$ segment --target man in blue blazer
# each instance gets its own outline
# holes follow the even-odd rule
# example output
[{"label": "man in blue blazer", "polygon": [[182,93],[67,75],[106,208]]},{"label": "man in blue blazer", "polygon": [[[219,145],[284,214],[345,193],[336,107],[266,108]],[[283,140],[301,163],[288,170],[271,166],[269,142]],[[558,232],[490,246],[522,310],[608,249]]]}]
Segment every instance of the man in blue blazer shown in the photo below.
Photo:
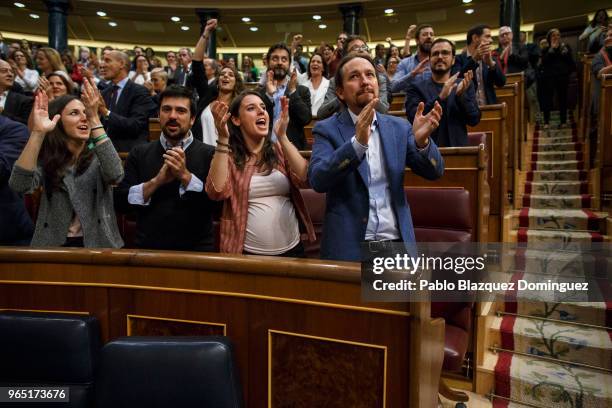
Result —
[{"label": "man in blue blazer", "polygon": [[472,80],[472,71],[466,72],[463,79],[458,79],[458,73],[451,76],[450,72],[455,60],[455,47],[453,43],[443,38],[437,38],[431,46],[429,55],[432,77],[423,79],[409,85],[406,91],[406,97],[405,108],[408,120],[412,122],[421,101],[425,103],[425,112],[429,112],[434,106],[436,102],[441,105],[444,113],[440,121],[440,125],[430,136],[439,147],[459,147],[468,145],[468,137],[467,126],[475,126],[480,122],[481,112],[478,105]]},{"label": "man in blue blazer", "polygon": [[428,115],[423,115],[424,104],[419,105],[412,127],[407,120],[375,112],[375,107],[378,102],[378,84],[374,62],[367,56],[354,54],[348,56],[341,61],[335,76],[337,96],[348,108],[327,119],[317,123],[313,130],[315,140],[308,172],[310,185],[317,191],[328,193],[321,248],[321,258],[354,261],[361,261],[360,244],[365,241],[370,241],[372,247],[386,247],[389,242],[415,243],[415,239],[410,211],[405,195],[403,185],[405,167],[409,166],[415,173],[431,180],[441,177],[444,170],[443,160],[435,144],[429,137],[438,125],[442,112],[441,106],[437,103]]}]

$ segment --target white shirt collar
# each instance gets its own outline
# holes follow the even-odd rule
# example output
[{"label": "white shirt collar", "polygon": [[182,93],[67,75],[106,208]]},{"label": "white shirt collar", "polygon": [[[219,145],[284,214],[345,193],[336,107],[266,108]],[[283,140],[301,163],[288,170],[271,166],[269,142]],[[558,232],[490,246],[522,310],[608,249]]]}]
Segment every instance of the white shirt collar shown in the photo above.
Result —
[{"label": "white shirt collar", "polygon": [[130,79],[128,74],[123,80],[119,81],[116,85],[122,90]]},{"label": "white shirt collar", "polygon": [[173,147],[182,147],[183,150],[186,150],[193,141],[194,139],[191,130],[190,130],[185,138],[178,143],[177,146],[172,146],[168,141],[164,135],[163,132],[160,134],[160,138],[159,140],[164,150],[167,150]]}]

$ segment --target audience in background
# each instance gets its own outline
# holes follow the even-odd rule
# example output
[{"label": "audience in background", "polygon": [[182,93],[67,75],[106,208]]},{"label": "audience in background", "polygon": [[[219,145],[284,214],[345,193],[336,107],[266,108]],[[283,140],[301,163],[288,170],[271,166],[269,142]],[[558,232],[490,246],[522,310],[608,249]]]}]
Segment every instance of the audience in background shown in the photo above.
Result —
[{"label": "audience in background", "polygon": [[135,57],[136,69],[135,71],[130,71],[128,76],[130,80],[139,85],[144,85],[144,83],[151,80],[149,69],[149,62],[145,55],[140,55]]},{"label": "audience in background", "polygon": [[307,87],[310,92],[311,110],[313,118],[317,116],[318,110],[323,103],[329,86],[330,81],[326,77],[327,67],[321,54],[315,52],[310,59],[307,66],[307,72],[303,74],[299,74],[298,79],[299,84]]},{"label": "audience in background", "polygon": [[41,201],[34,234],[31,244],[37,246],[99,247],[116,248],[123,246],[114,211],[112,186],[122,180],[123,168],[120,158],[110,142],[97,115],[97,105],[101,99],[97,89],[89,82],[85,82],[82,102],[75,95],[66,95],[56,99],[49,105],[46,94],[38,92],[32,114],[32,129],[29,140],[15,164],[9,182],[12,189],[19,193],[31,193],[42,186]]},{"label": "audience in background", "polygon": [[119,209],[124,212],[135,211],[137,216],[135,244],[138,248],[196,251],[213,251],[213,235],[212,222],[213,204],[204,191],[204,183],[208,174],[214,151],[213,147],[205,144],[194,138],[190,130],[195,120],[195,107],[192,93],[183,86],[170,86],[160,95],[160,106],[159,115],[162,132],[159,141],[136,146],[130,153],[127,159],[125,169],[125,177],[116,191],[115,197]]},{"label": "audience in background", "polygon": [[386,65],[387,58],[386,57],[385,45],[380,43],[375,46],[374,54],[374,58],[373,60],[376,65]]},{"label": "audience in background", "polygon": [[159,95],[166,89],[168,82],[168,75],[166,71],[162,68],[156,68],[152,70],[150,76],[152,80],[145,82],[144,86],[149,90],[153,102],[155,106],[154,116],[157,116],[159,111]]},{"label": "audience in background", "polygon": [[111,83],[102,92],[102,101],[99,105],[99,112],[107,132],[117,151],[122,152],[129,152],[134,146],[147,142],[149,117],[154,108],[154,104],[146,88],[129,81],[128,72],[130,65],[129,57],[125,53],[118,51],[108,51],[101,63],[105,79]]},{"label": "audience in background", "polygon": [[513,33],[510,27],[506,26],[502,26],[499,30],[499,46],[496,50],[494,55],[498,59],[503,74],[522,72],[526,70],[528,66],[528,52],[526,47],[520,44],[516,45],[513,44]]},{"label": "audience in background", "polygon": [[395,57],[390,57],[387,61],[385,67],[385,71],[390,82],[392,82],[394,79],[397,72],[397,68],[400,62],[399,58]]},{"label": "audience in background", "polygon": [[175,74],[175,84],[182,86],[191,86],[191,80],[190,78],[192,70],[191,61],[192,63],[192,51],[188,48],[181,48],[179,51],[179,61],[180,65]]},{"label": "audience in background", "polygon": [[[300,150],[304,150],[306,143],[304,128],[312,119],[310,92],[305,86],[298,84],[296,71],[290,72],[290,62],[291,56],[289,48],[283,43],[278,43],[270,46],[267,55],[268,70],[266,74],[264,85],[257,88],[266,106],[270,119],[269,123],[271,130],[273,122],[279,120],[281,113],[281,97],[286,96],[289,100],[289,123],[287,129],[287,135],[290,141]],[[276,143],[276,135],[272,132],[272,141]]]},{"label": "audience in background", "polygon": [[13,90],[14,80],[15,76],[12,68],[9,63],[3,60],[0,60],[0,113],[10,119],[26,124],[32,107],[33,100],[31,98]]},{"label": "audience in background", "polygon": [[242,79],[235,69],[228,66],[222,68],[219,73],[212,82],[208,79],[203,62],[206,58],[205,51],[207,48],[210,35],[216,30],[217,24],[217,19],[209,19],[197,43],[194,51],[192,64],[193,70],[193,85],[197,91],[199,96],[195,117],[196,117],[192,130],[195,138],[209,145],[213,146],[217,146],[217,140],[216,129],[210,105],[212,101],[219,101],[229,105],[234,97],[244,90]]},{"label": "audience in background", "polygon": [[480,122],[481,114],[476,98],[472,81],[473,71],[466,72],[463,79],[458,78],[459,73],[451,74],[451,70],[455,62],[455,45],[447,39],[439,38],[434,41],[430,50],[430,60],[432,75],[430,79],[418,82],[409,86],[406,92],[405,108],[408,120],[412,123],[421,102],[425,104],[424,113],[429,113],[439,103],[444,113],[439,121],[439,125],[430,136],[439,147],[453,147],[468,146],[467,126],[475,126]]},{"label": "audience in background", "polygon": [[[269,111],[263,95],[253,91],[246,91],[234,99],[229,107],[224,103],[217,101],[211,105],[219,139],[206,184],[206,191],[212,199],[224,201],[221,219],[220,252],[297,257],[304,257],[304,248],[300,240],[301,231],[306,231],[311,241],[315,239],[314,229],[299,189],[308,187],[307,176],[308,161],[303,158],[288,136],[287,131],[290,121],[290,100],[285,96],[280,97],[281,112],[274,126],[277,141],[272,140]],[[275,50],[268,54],[274,55]]]},{"label": "audience in background", "polygon": [[[343,107],[337,97],[335,82],[337,76],[331,79],[323,104],[318,110],[317,115],[317,119],[324,119],[340,111]],[[381,73],[377,72],[377,86],[380,96],[376,105],[377,112],[386,113],[389,108],[389,101],[392,97],[388,90],[388,81],[386,75]],[[358,36],[351,36],[346,42],[347,55],[351,55],[356,54],[369,57],[369,49],[364,39]]]},{"label": "audience in background", "polygon": [[410,47],[410,43],[416,32],[417,28],[418,27],[414,24],[409,26],[406,33],[404,46],[402,52],[402,57],[405,58],[411,55]]},{"label": "audience in background", "polygon": [[491,48],[492,41],[491,36],[491,31],[489,26],[483,24],[472,27],[467,33],[467,47],[461,54],[456,56],[456,67],[454,73],[457,69],[462,73],[472,70],[477,93],[477,98],[479,105],[496,104],[497,100],[495,92],[495,87],[501,87],[505,85],[506,79],[500,67],[500,65],[493,54]]},{"label": "audience in background", "polygon": [[591,69],[593,80],[591,89],[592,97],[592,113],[595,114],[599,111],[599,98],[601,90],[601,79],[604,74],[612,74],[612,22],[608,27],[604,45],[593,58]]},{"label": "audience in background", "polygon": [[559,29],[553,28],[547,34],[547,46],[542,49],[541,60],[542,69],[541,80],[538,85],[542,88],[543,104],[541,107],[544,115],[544,121],[545,127],[548,127],[550,119],[550,113],[553,108],[553,97],[556,92],[558,98],[559,110],[561,127],[566,127],[567,115],[567,106],[569,79],[570,75],[576,69],[571,49],[569,46],[561,41],[561,35]]},{"label": "audience in background", "polygon": [[15,82],[21,86],[26,93],[33,93],[36,89],[38,85],[39,76],[38,72],[33,67],[29,54],[20,50],[16,50],[11,56],[11,58],[8,62],[12,66],[15,77]]},{"label": "audience in background", "polygon": [[259,72],[257,68],[254,64],[252,58],[248,56],[244,56],[242,62],[241,73],[242,71],[244,82],[259,82]]},{"label": "audience in background", "polygon": [[338,34],[337,40],[336,47],[333,51],[332,58],[331,56],[330,61],[326,61],[328,68],[330,77],[334,76],[338,65],[345,54],[344,47],[346,42],[348,38],[348,34],[343,31]]},{"label": "audience in background", "polygon": [[588,52],[593,54],[599,51],[604,44],[605,39],[610,19],[607,13],[606,9],[598,9],[596,12],[592,20],[579,37],[579,41],[584,41],[588,44],[586,48]]},{"label": "audience in background", "polygon": [[41,47],[36,54],[36,63],[41,75],[45,76],[52,73],[56,71],[62,71],[67,72],[67,68],[63,65],[60,54],[54,49],[47,47]]},{"label": "audience in background", "polygon": [[430,25],[425,24],[417,27],[413,30],[416,36],[416,43],[417,49],[414,55],[401,60],[390,84],[390,92],[395,93],[400,92],[404,92],[410,83],[429,79],[431,75],[429,60],[429,53],[434,37],[434,28]]}]

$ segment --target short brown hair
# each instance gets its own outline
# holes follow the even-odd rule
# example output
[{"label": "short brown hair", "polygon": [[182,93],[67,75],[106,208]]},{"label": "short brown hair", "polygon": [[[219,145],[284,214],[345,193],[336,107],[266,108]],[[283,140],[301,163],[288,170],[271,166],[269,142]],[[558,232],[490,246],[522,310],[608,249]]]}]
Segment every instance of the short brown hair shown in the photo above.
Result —
[{"label": "short brown hair", "polygon": [[362,58],[369,62],[372,66],[376,73],[376,67],[374,62],[370,56],[362,54],[354,54],[346,56],[342,59],[336,71],[334,79],[336,88],[343,87],[343,75],[344,67],[347,63],[356,58]]}]

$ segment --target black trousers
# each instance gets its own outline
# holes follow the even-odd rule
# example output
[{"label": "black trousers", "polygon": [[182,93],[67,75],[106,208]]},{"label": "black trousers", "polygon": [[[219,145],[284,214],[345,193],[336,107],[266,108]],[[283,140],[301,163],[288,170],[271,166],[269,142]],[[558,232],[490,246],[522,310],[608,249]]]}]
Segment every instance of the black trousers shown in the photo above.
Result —
[{"label": "black trousers", "polygon": [[550,113],[553,108],[555,92],[557,94],[560,116],[561,125],[567,122],[567,103],[568,97],[567,93],[569,84],[569,77],[543,77],[538,85],[542,87],[537,91],[541,92],[541,108],[543,112],[545,124],[549,124],[550,118]]}]

